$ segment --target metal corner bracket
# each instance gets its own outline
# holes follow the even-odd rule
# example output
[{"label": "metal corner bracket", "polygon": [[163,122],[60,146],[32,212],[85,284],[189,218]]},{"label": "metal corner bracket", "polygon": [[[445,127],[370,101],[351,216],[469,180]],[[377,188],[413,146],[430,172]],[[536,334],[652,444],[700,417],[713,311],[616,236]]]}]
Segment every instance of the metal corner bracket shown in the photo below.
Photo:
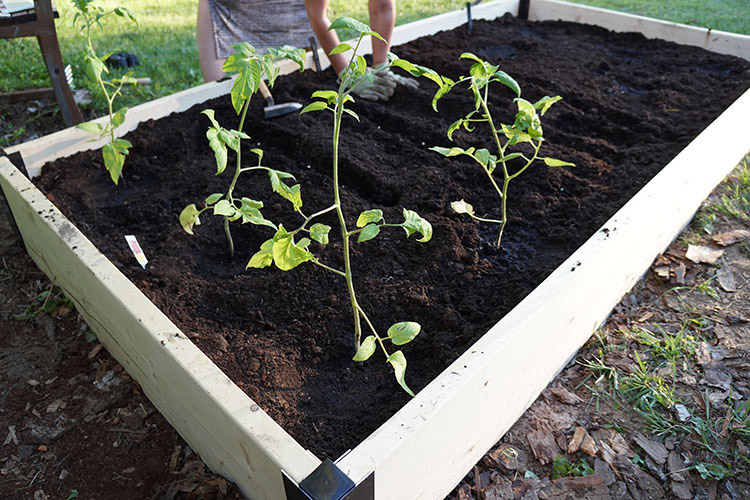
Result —
[{"label": "metal corner bracket", "polygon": [[310,475],[298,483],[293,480],[282,470],[282,476],[285,490],[286,500],[374,500],[374,471],[360,483],[356,484],[330,459],[326,458]]}]

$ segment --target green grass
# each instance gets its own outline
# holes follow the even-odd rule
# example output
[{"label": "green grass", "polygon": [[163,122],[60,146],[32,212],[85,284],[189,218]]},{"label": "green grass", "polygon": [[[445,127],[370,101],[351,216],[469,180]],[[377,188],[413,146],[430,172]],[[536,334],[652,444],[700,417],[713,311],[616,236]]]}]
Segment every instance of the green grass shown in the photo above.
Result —
[{"label": "green grass", "polygon": [[750,3],[746,0],[664,0],[660,1],[648,0],[571,0],[575,3],[621,11],[633,14],[640,15],[719,30],[750,35]]},{"label": "green grass", "polygon": [[[129,106],[194,86],[202,82],[195,39],[195,25],[197,0],[162,0],[158,2],[149,2],[142,0],[101,0],[99,4],[105,8],[121,5],[131,8],[141,24],[139,29],[119,18],[114,17],[105,21],[105,30],[97,35],[96,46],[99,54],[111,49],[118,49],[138,54],[142,64],[135,68],[134,77],[150,77],[154,84],[128,91],[120,104]],[[577,0],[578,3],[603,7],[675,21],[741,33],[750,34],[750,3],[746,0],[668,0],[657,2],[650,0]],[[36,41],[31,38],[0,41],[0,51],[3,63],[0,67],[0,92],[37,87],[49,87],[50,83]],[[86,80],[82,63],[84,39],[72,23],[74,9],[70,0],[61,0],[56,3],[61,16],[56,22],[64,62],[72,65],[77,85],[96,90]],[[461,8],[466,2],[459,0],[399,0],[398,5],[398,24]],[[367,1],[331,0],[329,14],[332,19],[344,14],[367,21]],[[100,115],[104,109],[103,98],[94,100],[93,109]]]}]

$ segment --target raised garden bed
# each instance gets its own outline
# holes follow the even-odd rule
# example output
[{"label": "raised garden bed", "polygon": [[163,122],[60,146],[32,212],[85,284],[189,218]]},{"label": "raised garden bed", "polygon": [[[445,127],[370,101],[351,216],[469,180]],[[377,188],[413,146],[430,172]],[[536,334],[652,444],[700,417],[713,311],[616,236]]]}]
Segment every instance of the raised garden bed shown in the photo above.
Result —
[{"label": "raised garden bed", "polygon": [[[447,203],[462,196],[485,208],[493,203],[473,165],[449,163],[425,147],[448,144],[443,131],[465,107],[458,95],[442,102],[439,116],[430,111],[428,82],[417,95],[400,92],[389,106],[361,106],[362,125],[350,123],[344,195],[352,214],[375,205],[397,213],[401,206],[416,209],[435,225],[435,240],[424,246],[395,237],[396,257],[372,244],[359,247],[355,260],[385,263],[383,268],[361,265],[358,276],[363,290],[385,290],[385,296],[365,295],[381,324],[410,317],[423,323],[425,332],[410,354],[409,382],[422,392],[376,431],[391,400],[406,401],[379,362],[355,368],[349,361],[349,320],[342,284],[312,269],[286,274],[276,270],[242,273],[246,258],[228,261],[219,224],[204,223],[192,239],[181,233],[175,218],[181,207],[210,190],[212,158],[206,146],[200,108],[213,107],[231,124],[227,97],[187,112],[187,125],[172,125],[174,136],[161,133],[166,126],[146,124],[139,129],[123,187],[110,189],[93,153],[71,161],[94,163],[80,172],[91,180],[79,202],[65,194],[57,165],[42,180],[60,205],[80,205],[71,218],[85,231],[91,224],[83,212],[104,212],[106,224],[124,221],[124,226],[94,230],[89,236],[127,274],[182,327],[182,334],[4,160],[0,177],[30,252],[41,266],[71,296],[103,342],[141,384],[160,409],[209,464],[237,482],[253,498],[283,498],[280,468],[298,482],[320,463],[303,448],[334,458],[357,441],[339,439],[331,418],[303,412],[319,397],[311,388],[327,377],[342,382],[324,410],[334,415],[350,412],[356,423],[342,426],[370,436],[337,464],[358,484],[374,471],[376,498],[438,498],[446,493],[485,450],[498,439],[689,218],[702,199],[750,147],[739,126],[750,100],[746,94],[682,153],[677,153],[748,86],[729,80],[747,81],[748,65],[737,59],[722,61],[695,50],[695,71],[686,70],[677,80],[702,82],[692,98],[654,73],[674,63],[674,46],[628,34],[605,46],[602,30],[554,24],[540,26],[506,20],[497,28],[476,22],[471,38],[463,30],[395,49],[401,55],[452,76],[466,68],[456,57],[464,50],[503,56],[503,68],[520,80],[528,99],[559,92],[566,100],[547,115],[548,154],[577,162],[575,171],[540,168],[512,189],[516,204],[503,252],[489,247],[493,229],[478,227],[446,210]],[[327,185],[329,118],[304,116],[251,124],[247,131],[265,149],[268,166],[293,171],[303,183],[303,200],[313,209],[331,201],[312,187]],[[174,162],[186,157],[199,171],[193,195],[176,194],[169,184],[165,207],[148,207],[144,188],[167,182],[156,177],[160,167],[174,180]],[[32,168],[67,148],[82,149],[77,132],[70,131],[19,148]],[[197,308],[198,296],[183,287],[192,282],[212,296],[217,288],[230,289],[229,309],[208,318],[207,334],[199,335],[193,319],[208,315]],[[277,100],[305,100],[314,89],[333,87],[333,74],[286,77],[277,88]],[[531,15],[542,15],[546,9],[615,22],[632,18],[550,2],[532,3]],[[152,263],[144,273],[121,246],[122,234],[137,234]],[[196,103],[227,91],[227,86],[218,83],[168,99],[164,103]],[[216,355],[219,366],[252,395],[251,401],[185,338],[185,334]],[[251,254],[266,236],[249,229],[237,246]],[[273,415],[287,415],[299,446],[252,401]],[[290,354],[302,363],[282,378],[274,360]],[[495,2],[479,10],[490,18],[517,7],[513,2]],[[246,365],[223,355],[248,332],[255,333],[239,352]],[[730,39],[742,55],[747,40],[713,33],[714,44],[725,47]],[[563,72],[582,73],[581,59],[591,72],[585,82],[564,83]],[[672,162],[616,215],[609,216],[676,154]],[[146,144],[164,142],[172,152],[164,158],[149,152]],[[562,70],[552,70],[544,59],[561,47]],[[460,14],[418,24],[423,29],[457,22]],[[218,333],[215,329],[231,315],[248,322]],[[269,318],[268,303],[277,300],[287,319]],[[647,52],[657,52],[656,69],[639,67]],[[567,31],[583,41],[580,49],[557,38]],[[171,267],[181,275],[175,282],[153,273]],[[294,330],[315,332],[312,339],[289,341]],[[214,262],[218,275],[207,276],[199,258]],[[174,243],[188,243],[189,253],[174,255]],[[697,29],[669,27],[683,38]],[[436,123],[409,122],[419,112]],[[139,225],[149,212],[162,222]],[[158,106],[151,103],[133,116],[142,117]],[[693,129],[675,127],[685,114]],[[543,71],[521,69],[524,58]],[[316,303],[316,312],[304,312],[303,302]],[[262,190],[248,182],[241,190],[258,193]],[[420,184],[431,181],[440,187],[430,192]],[[322,376],[312,370],[334,362]],[[176,145],[176,136],[187,138],[188,147]],[[644,112],[636,112],[635,103],[649,103]],[[195,278],[181,278],[184,270],[197,272]],[[626,124],[647,133],[636,137]],[[598,50],[606,60],[590,62]],[[407,25],[399,33],[413,33],[416,27]],[[250,113],[261,117],[260,101]],[[658,22],[637,20],[648,29]],[[374,157],[372,167],[356,165]],[[236,292],[249,282],[254,290]],[[469,351],[441,370],[470,345]],[[357,380],[364,388],[351,390]]]}]

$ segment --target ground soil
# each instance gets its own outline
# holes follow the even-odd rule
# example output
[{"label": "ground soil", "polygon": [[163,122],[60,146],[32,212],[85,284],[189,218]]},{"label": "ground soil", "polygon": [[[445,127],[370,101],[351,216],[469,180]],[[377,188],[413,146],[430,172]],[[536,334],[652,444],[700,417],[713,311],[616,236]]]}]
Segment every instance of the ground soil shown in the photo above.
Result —
[{"label": "ground soil", "polygon": [[[499,23],[476,23],[472,37],[460,30],[398,48],[399,55],[454,77],[468,67],[456,58],[465,49],[502,62],[503,69],[517,78],[529,99],[558,94],[566,97],[545,116],[545,154],[576,162],[576,169],[535,168],[511,186],[511,218],[501,251],[490,246],[495,228],[475,225],[447,209],[448,202],[465,197],[484,215],[497,215],[492,193],[476,166],[456,160],[450,162],[425,149],[431,145],[448,145],[444,130],[472,104],[465,94],[445,97],[436,115],[429,106],[432,89],[427,81],[416,94],[399,89],[389,105],[357,104],[361,125],[350,120],[345,131],[342,173],[344,205],[352,220],[363,208],[383,208],[388,219],[397,221],[402,206],[417,211],[433,223],[436,237],[425,246],[394,233],[354,248],[355,271],[362,301],[380,328],[405,319],[421,321],[425,332],[405,350],[409,361],[408,382],[417,391],[523,297],[748,85],[748,63],[666,43],[559,23],[532,24],[508,19]],[[175,218],[184,205],[225,187],[228,176],[212,177],[213,161],[203,136],[206,122],[197,109],[156,124],[147,124],[129,138],[134,145],[121,187],[111,189],[96,154],[80,156],[70,171],[59,165],[47,172],[43,184],[53,198],[112,260],[245,390],[300,441],[321,455],[335,456],[355,444],[405,401],[382,363],[350,364],[350,319],[342,281],[310,265],[285,274],[275,269],[244,272],[245,261],[269,235],[252,226],[234,229],[239,256],[229,260],[219,221],[204,217],[193,238],[182,233]],[[266,152],[264,164],[294,173],[300,181],[307,214],[330,204],[330,117],[322,114],[252,122],[246,130]],[[141,403],[130,382],[112,360],[93,367],[84,361],[90,354],[80,323],[75,320],[75,350],[88,381],[121,378],[129,389],[120,396],[132,414]],[[305,100],[317,88],[333,88],[333,74],[284,77],[276,88],[277,101]],[[270,194],[265,179],[252,178],[241,184],[237,192],[266,201],[266,217],[295,226],[288,206]],[[13,403],[4,408],[10,421],[21,422],[52,392],[16,384],[8,392]],[[152,264],[140,271],[122,242],[124,234],[137,234]],[[157,453],[144,444],[130,448],[168,466],[174,449],[151,440]],[[227,98],[210,103],[223,124],[235,123]],[[511,120],[510,95],[499,92],[497,114]],[[335,240],[319,255],[334,266],[340,263]],[[95,417],[109,423],[118,418],[114,406],[105,406]],[[478,133],[456,137],[460,146],[487,138]],[[143,414],[157,425],[167,425],[144,404]],[[256,102],[250,116],[262,116],[261,104]],[[33,463],[44,463],[31,448]],[[188,454],[180,446],[180,466]],[[96,226],[91,216],[106,215]],[[215,304],[229,305],[217,314]],[[170,445],[176,437],[165,430]],[[355,414],[354,423],[341,417]],[[69,370],[58,362],[54,370]]]}]

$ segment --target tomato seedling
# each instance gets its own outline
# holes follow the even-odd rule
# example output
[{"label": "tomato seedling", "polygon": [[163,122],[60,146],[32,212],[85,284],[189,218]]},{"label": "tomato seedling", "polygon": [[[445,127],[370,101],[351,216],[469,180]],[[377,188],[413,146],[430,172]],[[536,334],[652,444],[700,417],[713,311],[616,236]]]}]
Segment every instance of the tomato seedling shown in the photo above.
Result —
[{"label": "tomato seedling", "polygon": [[127,7],[115,7],[111,10],[106,10],[93,4],[94,0],[72,0],[77,11],[73,21],[74,26],[81,20],[80,30],[85,34],[87,43],[84,57],[87,75],[98,84],[107,102],[109,121],[105,126],[92,121],[81,123],[76,127],[96,136],[98,140],[106,137],[108,141],[102,148],[102,156],[105,167],[108,171],[113,182],[118,185],[126,157],[132,144],[124,138],[115,138],[115,131],[125,120],[127,107],[123,107],[114,112],[114,101],[121,93],[124,85],[129,84],[136,85],[137,80],[132,77],[132,72],[128,72],[121,77],[110,81],[104,79],[103,74],[109,72],[105,61],[116,51],[112,50],[99,57],[96,52],[92,40],[92,28],[96,26],[103,30],[101,20],[114,15],[128,19],[138,26],[138,22],[133,14]]},{"label": "tomato seedling", "polygon": [[[397,381],[408,394],[414,395],[405,382],[406,358],[401,350],[390,353],[386,341],[397,347],[412,341],[420,332],[421,327],[417,322],[408,321],[395,323],[387,331],[386,335],[380,335],[357,300],[354,283],[351,260],[351,238],[356,236],[358,243],[363,243],[376,237],[383,228],[399,227],[404,229],[407,237],[417,233],[421,236],[417,241],[428,242],[432,236],[432,225],[414,211],[403,209],[403,223],[386,223],[381,209],[369,209],[360,213],[356,221],[356,228],[348,229],[342,206],[339,181],[339,147],[343,115],[348,115],[359,121],[357,114],[345,105],[354,102],[352,92],[372,82],[373,76],[363,56],[356,53],[364,37],[369,35],[383,40],[378,33],[372,31],[368,25],[350,18],[339,18],[332,23],[329,29],[349,29],[359,34],[354,48],[347,43],[341,43],[332,50],[331,54],[353,51],[347,67],[339,74],[339,86],[337,90],[319,90],[312,94],[314,101],[303,109],[301,113],[326,110],[333,112],[333,155],[332,166],[333,188],[333,205],[307,217],[298,210],[305,220],[296,230],[288,231],[280,225],[274,237],[263,243],[257,253],[250,260],[248,267],[262,268],[275,264],[279,269],[289,270],[305,262],[310,262],[338,275],[345,279],[354,320],[354,361],[364,361],[370,358],[379,346],[392,368]],[[324,263],[309,249],[312,240],[324,245],[328,243],[328,237],[331,227],[320,223],[309,225],[314,218],[333,211],[337,214],[342,239],[344,270],[339,270]],[[431,70],[406,63],[392,54],[387,64],[377,70],[385,70],[394,65],[408,66],[412,74],[419,76],[429,73],[437,77]],[[362,340],[362,320],[371,333]]]},{"label": "tomato seedling", "polygon": [[304,70],[304,50],[290,47],[270,48],[261,56],[251,44],[244,42],[232,46],[234,53],[228,57],[222,68],[224,72],[238,74],[233,84],[230,95],[234,110],[240,117],[238,129],[226,129],[217,122],[214,110],[208,109],[201,112],[209,118],[211,124],[206,133],[210,148],[213,150],[217,167],[216,176],[224,172],[228,161],[228,149],[234,150],[236,157],[234,174],[226,193],[213,193],[205,198],[203,207],[199,209],[195,204],[190,204],[183,209],[179,217],[181,225],[186,232],[192,235],[194,226],[198,223],[200,214],[210,209],[214,215],[222,216],[230,253],[233,257],[235,249],[229,222],[239,221],[278,229],[275,224],[264,218],[260,211],[264,202],[245,197],[235,197],[234,190],[241,173],[252,171],[267,171],[273,191],[292,202],[295,210],[300,211],[302,204],[299,185],[290,186],[285,183],[285,179],[294,179],[293,175],[261,165],[264,151],[258,149],[250,149],[258,158],[257,166],[242,167],[242,155],[241,140],[250,138],[243,130],[246,117],[252,95],[258,92],[261,79],[264,73],[268,79],[268,86],[272,87],[279,73],[279,69],[275,63],[282,59],[288,59],[297,63],[301,71]]},{"label": "tomato seedling", "polygon": [[[501,219],[497,220],[484,218],[477,216],[472,205],[463,200],[451,202],[451,206],[456,213],[466,214],[478,221],[496,223],[500,225],[494,245],[500,247],[504,229],[508,218],[507,211],[508,189],[510,181],[521,175],[537,160],[542,160],[548,167],[576,166],[572,163],[552,158],[539,156],[539,151],[544,140],[540,117],[544,115],[554,103],[562,99],[560,96],[546,96],[533,103],[521,98],[521,88],[513,78],[498,67],[487,62],[470,53],[463,53],[460,58],[474,61],[468,75],[462,76],[455,82],[445,78],[433,100],[433,105],[436,109],[436,102],[457,85],[467,82],[474,98],[474,108],[463,117],[451,124],[447,132],[448,138],[452,141],[454,132],[461,128],[471,133],[476,123],[486,123],[491,131],[497,154],[493,154],[486,148],[435,147],[429,148],[446,157],[463,155],[468,156],[480,165],[501,200]],[[502,84],[512,90],[517,96],[514,100],[518,108],[513,125],[501,124],[496,126],[488,105],[490,85],[496,83]],[[493,175],[497,170],[497,166],[502,173],[502,186]],[[517,146],[521,144],[527,144],[531,147],[521,151]]]}]

